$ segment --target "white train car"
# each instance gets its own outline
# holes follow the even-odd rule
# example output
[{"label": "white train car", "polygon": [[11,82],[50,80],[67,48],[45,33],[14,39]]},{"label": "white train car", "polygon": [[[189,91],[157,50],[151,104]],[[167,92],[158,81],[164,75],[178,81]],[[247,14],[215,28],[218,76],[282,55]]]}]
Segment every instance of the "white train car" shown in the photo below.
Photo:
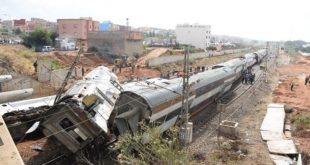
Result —
[{"label": "white train car", "polygon": [[245,60],[244,60],[240,58],[235,58],[237,59],[233,59],[216,65],[212,66],[212,69],[220,68],[225,67],[227,67],[233,70],[236,74],[235,80],[236,80],[241,77],[241,74],[244,69],[247,69],[245,68],[246,64]]},{"label": "white train car", "polygon": [[[162,132],[173,126],[175,124],[181,113],[182,99],[182,77],[170,80],[164,79],[152,79],[140,82],[134,82],[123,85],[124,89],[116,103],[113,120],[119,135],[127,132],[136,132],[138,129],[138,123],[142,121],[153,124],[159,127]],[[231,86],[235,79],[236,74],[232,69],[225,67],[216,69],[210,70],[196,74],[190,77],[189,82],[190,85],[189,100],[190,113],[195,113],[195,110],[202,105],[206,106],[211,103],[222,94],[230,90]],[[125,104],[127,106],[121,106]]]}]

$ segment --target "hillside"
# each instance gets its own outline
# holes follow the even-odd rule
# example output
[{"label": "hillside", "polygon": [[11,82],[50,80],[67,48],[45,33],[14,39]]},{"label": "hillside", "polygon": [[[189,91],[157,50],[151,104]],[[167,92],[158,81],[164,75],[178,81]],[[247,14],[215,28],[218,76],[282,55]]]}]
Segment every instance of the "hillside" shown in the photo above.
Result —
[{"label": "hillside", "polygon": [[13,71],[24,75],[32,75],[34,72],[34,68],[33,63],[35,62],[36,58],[36,53],[32,50],[25,47],[21,45],[0,45],[0,54],[1,66],[8,68]]}]

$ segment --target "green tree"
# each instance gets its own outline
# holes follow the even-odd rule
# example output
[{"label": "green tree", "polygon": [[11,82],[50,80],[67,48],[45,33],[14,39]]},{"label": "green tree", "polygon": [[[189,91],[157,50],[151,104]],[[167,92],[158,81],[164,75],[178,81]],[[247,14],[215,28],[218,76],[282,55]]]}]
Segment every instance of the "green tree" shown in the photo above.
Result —
[{"label": "green tree", "polygon": [[29,46],[34,47],[41,47],[45,45],[50,45],[52,44],[51,33],[44,29],[38,28],[28,34],[23,36],[24,44],[25,45],[29,47]]},{"label": "green tree", "polygon": [[57,32],[51,32],[50,35],[50,37],[52,41],[53,46],[57,45],[56,44],[56,38],[59,36]]},{"label": "green tree", "polygon": [[18,27],[14,29],[13,28],[13,33],[16,35],[20,35],[22,32],[20,28]]}]

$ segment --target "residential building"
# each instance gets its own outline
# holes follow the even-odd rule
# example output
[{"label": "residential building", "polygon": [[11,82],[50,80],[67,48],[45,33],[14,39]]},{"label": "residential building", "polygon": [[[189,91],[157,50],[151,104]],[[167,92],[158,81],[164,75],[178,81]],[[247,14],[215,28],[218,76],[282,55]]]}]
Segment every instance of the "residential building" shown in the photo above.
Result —
[{"label": "residential building", "polygon": [[14,20],[14,26],[25,26],[26,24],[26,20],[24,19],[20,19],[18,20]]},{"label": "residential building", "polygon": [[116,55],[124,55],[131,56],[140,55],[142,54],[144,50],[143,45],[143,33],[134,31],[111,31],[103,32],[105,31],[101,31],[99,32],[89,32],[88,35],[88,46],[91,47],[96,47],[99,51],[104,52],[110,53]]},{"label": "residential building", "polygon": [[181,24],[183,25],[178,25],[177,24],[175,34],[176,32],[176,41],[181,44],[185,44],[195,46],[193,47],[200,48],[206,50],[206,48],[210,46],[211,34],[211,27],[210,25],[206,25],[192,24],[194,25],[186,24]]},{"label": "residential building", "polygon": [[41,28],[45,29],[49,31],[57,31],[57,24],[56,22],[52,22],[39,18],[31,18],[31,20],[27,22],[27,30],[25,31],[29,32],[33,31],[37,28]]},{"label": "residential building", "polygon": [[79,19],[59,19],[57,20],[58,26],[58,30],[59,38],[65,38],[74,39],[77,41],[81,42],[81,46],[85,48],[86,50],[88,47],[87,43],[88,37],[88,33],[91,32],[99,31],[99,22],[97,21],[92,20],[92,18],[86,17],[88,18],[82,17]]},{"label": "residential building", "polygon": [[100,31],[130,31],[131,29],[131,27],[129,26],[115,24],[110,21],[102,21],[104,22],[100,23]]},{"label": "residential building", "polygon": [[14,28],[19,28],[23,31],[26,31],[27,28],[26,19],[19,19],[17,20],[13,20],[14,24]]},{"label": "residential building", "polygon": [[12,30],[14,27],[14,22],[11,20],[3,20],[1,23],[2,28],[5,29]]}]

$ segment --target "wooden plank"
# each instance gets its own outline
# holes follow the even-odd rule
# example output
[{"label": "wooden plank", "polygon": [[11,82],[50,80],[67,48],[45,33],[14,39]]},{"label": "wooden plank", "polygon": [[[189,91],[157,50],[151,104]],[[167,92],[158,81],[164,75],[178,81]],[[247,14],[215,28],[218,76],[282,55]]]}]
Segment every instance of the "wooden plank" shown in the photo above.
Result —
[{"label": "wooden plank", "polygon": [[273,140],[271,141],[267,141],[267,145],[270,153],[279,154],[298,154],[296,147],[293,141],[294,140]]}]

